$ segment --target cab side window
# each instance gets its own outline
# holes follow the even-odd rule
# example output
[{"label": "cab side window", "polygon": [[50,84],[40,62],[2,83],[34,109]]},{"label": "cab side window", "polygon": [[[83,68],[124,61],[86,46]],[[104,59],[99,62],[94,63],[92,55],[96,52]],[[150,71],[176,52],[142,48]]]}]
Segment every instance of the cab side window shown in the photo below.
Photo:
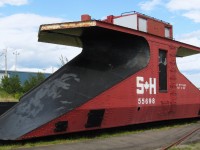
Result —
[{"label": "cab side window", "polygon": [[159,50],[159,91],[162,92],[166,92],[167,90],[167,51],[163,50]]}]

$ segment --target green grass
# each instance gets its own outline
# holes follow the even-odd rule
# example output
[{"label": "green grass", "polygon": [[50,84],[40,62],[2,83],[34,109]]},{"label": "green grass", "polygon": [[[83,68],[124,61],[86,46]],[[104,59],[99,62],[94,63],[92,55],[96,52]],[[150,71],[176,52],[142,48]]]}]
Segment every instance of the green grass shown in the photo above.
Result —
[{"label": "green grass", "polygon": [[2,90],[0,90],[0,102],[17,102],[18,100],[19,99],[15,98],[15,96],[9,94]]},{"label": "green grass", "polygon": [[133,134],[141,133],[142,132],[152,130],[167,130],[171,128],[188,125],[195,123],[196,123],[197,120],[190,120],[188,121],[180,121],[179,123],[171,121],[169,121],[166,123],[155,123],[130,126],[124,127],[116,128],[101,130],[84,132],[80,133],[76,133],[64,135],[38,139],[34,140],[25,141],[9,142],[0,142],[0,150],[8,150],[20,148],[28,148],[32,147],[45,146],[57,144],[64,144],[82,142],[90,140],[99,139],[103,139],[118,136]]},{"label": "green grass", "polygon": [[200,143],[195,143],[194,144],[184,145],[180,145],[172,148],[169,150],[200,150]]}]

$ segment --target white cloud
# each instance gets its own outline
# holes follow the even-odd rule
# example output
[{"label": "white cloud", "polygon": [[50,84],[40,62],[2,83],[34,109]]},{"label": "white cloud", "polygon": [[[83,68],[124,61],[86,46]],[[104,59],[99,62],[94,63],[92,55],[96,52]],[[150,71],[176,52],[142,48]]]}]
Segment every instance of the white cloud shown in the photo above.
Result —
[{"label": "white cloud", "polygon": [[[198,0],[170,0],[166,7],[171,11],[177,11],[181,12],[183,16],[193,20],[195,22],[200,22],[200,1]],[[200,87],[200,70],[200,63],[198,63],[200,58],[200,54],[196,55],[195,55],[182,58],[177,58],[177,65],[180,71],[191,81],[198,87]],[[176,38],[179,41],[200,47],[200,30],[189,33],[181,35]]]},{"label": "white cloud", "polygon": [[1,7],[7,4],[10,5],[18,6],[28,4],[28,0],[0,0],[0,7]]},{"label": "white cloud", "polygon": [[182,74],[192,82],[195,86],[200,88],[200,63],[198,63],[200,58],[200,54],[197,54],[197,55],[185,57],[186,58],[177,58],[177,66]]},{"label": "white cloud", "polygon": [[[200,58],[200,54],[196,54],[198,55],[194,55],[182,58],[177,58],[177,65],[180,71],[194,84],[198,87],[200,87],[200,63],[198,63]],[[186,43],[200,47],[200,30],[190,33],[181,35],[178,38],[178,40],[184,43]]]},{"label": "white cloud", "polygon": [[200,0],[170,0],[166,7],[170,10],[173,11],[183,11],[183,16],[188,18],[194,21],[195,22],[200,22]]},{"label": "white cloud", "polygon": [[168,8],[173,11],[174,10],[193,10],[200,9],[200,1],[198,0],[170,0],[168,4],[167,2],[167,8]]},{"label": "white cloud", "polygon": [[150,0],[143,2],[139,3],[139,7],[140,6],[142,10],[149,11],[153,9],[157,6],[161,4],[161,0]]},{"label": "white cloud", "polygon": [[200,58],[200,54],[197,54],[197,55],[185,57],[186,58],[177,58],[178,69],[179,67],[180,71],[185,72],[191,72],[192,75],[192,72],[200,72],[199,69],[200,71],[200,63],[198,63]]},{"label": "white cloud", "polygon": [[194,74],[183,73],[196,87],[200,88],[200,82],[199,77],[200,79],[200,73]]},{"label": "white cloud", "polygon": [[192,20],[197,23],[200,23],[200,7],[199,10],[192,10],[185,13],[182,15]]},{"label": "white cloud", "polygon": [[199,30],[189,33],[178,36],[177,39],[182,42],[186,43],[200,47],[200,30]]},{"label": "white cloud", "polygon": [[[42,69],[43,68],[30,68],[27,67],[23,68],[19,68],[21,69],[16,71],[29,72],[34,72],[49,73],[53,73],[59,69],[58,67],[50,67]],[[11,68],[11,70],[14,70],[15,68],[14,64]]]},{"label": "white cloud", "polygon": [[26,30],[30,30],[35,29],[33,30],[38,30],[39,25],[43,24],[44,23],[60,22],[65,20],[61,18],[47,17],[34,14],[16,14],[9,16],[5,17],[1,17],[0,20],[0,29],[4,29],[15,30],[20,32]]},{"label": "white cloud", "polygon": [[[55,68],[59,67],[60,63],[59,57],[62,55],[66,57],[70,60],[75,56],[80,53],[81,49],[71,47],[52,44],[42,43],[37,42],[39,26],[42,24],[46,24],[66,21],[65,19],[59,18],[41,16],[34,14],[17,14],[5,17],[0,17],[0,30],[1,34],[0,39],[0,53],[3,52],[3,49],[8,48],[8,69],[14,69],[15,61],[15,57],[12,53],[17,50],[20,53],[17,58],[17,70],[20,70],[20,68],[34,68],[43,69],[52,68],[51,65]],[[0,69],[4,69],[4,59],[0,59]]]}]

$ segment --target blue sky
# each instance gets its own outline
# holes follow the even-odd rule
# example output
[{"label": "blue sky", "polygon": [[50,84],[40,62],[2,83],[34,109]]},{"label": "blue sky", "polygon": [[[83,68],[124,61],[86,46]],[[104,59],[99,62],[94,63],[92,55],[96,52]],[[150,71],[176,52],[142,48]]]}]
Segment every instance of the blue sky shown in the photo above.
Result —
[{"label": "blue sky", "polygon": [[[171,0],[142,0],[144,1],[138,0],[133,0],[135,1],[129,0],[120,1],[112,0],[107,1],[105,0],[98,1],[88,0],[87,1],[77,0],[72,1],[66,0],[56,0],[58,1],[53,0],[15,0],[18,1],[24,1],[24,4],[18,5],[10,5],[9,3],[5,3],[1,8],[0,6],[0,12],[1,16],[7,16],[20,13],[35,14],[42,15],[40,16],[45,16],[63,18],[67,20],[71,20],[75,21],[80,19],[80,14],[91,14],[94,19],[99,19],[110,14],[115,15],[119,15],[124,12],[131,11],[137,11],[171,23],[175,25],[175,34],[179,34],[183,33],[184,28],[185,33],[190,32],[193,30],[198,30],[199,24],[192,21],[188,18],[183,16],[185,9],[175,9],[171,10],[166,6]],[[141,5],[146,3],[145,2],[155,3],[157,2],[158,4],[149,8],[144,8],[146,7]],[[1,0],[4,1],[10,1],[8,0]]]},{"label": "blue sky", "polygon": [[[17,70],[41,71],[41,70],[49,72],[58,68],[60,63],[59,58],[62,55],[70,60],[76,55],[80,53],[81,49],[74,48],[42,43],[37,43],[37,37],[39,26],[40,24],[60,22],[75,21],[79,21],[82,14],[90,14],[95,19],[101,19],[109,15],[119,15],[124,12],[133,11],[137,11],[145,14],[168,22],[172,24],[174,28],[174,35],[175,39],[184,42],[198,46],[200,46],[200,0],[125,0],[121,1],[111,0],[98,0],[100,1],[89,0],[85,1],[81,0],[68,1],[70,0],[0,0],[0,65],[0,69],[4,69],[4,64],[3,49],[8,48],[8,68],[12,71],[15,67],[15,57],[12,53],[16,51],[20,53],[17,57]],[[200,63],[197,63],[200,57],[200,55],[195,56],[182,59],[178,59],[178,65],[180,70],[198,86],[200,87],[200,81],[197,80],[200,78]]]}]

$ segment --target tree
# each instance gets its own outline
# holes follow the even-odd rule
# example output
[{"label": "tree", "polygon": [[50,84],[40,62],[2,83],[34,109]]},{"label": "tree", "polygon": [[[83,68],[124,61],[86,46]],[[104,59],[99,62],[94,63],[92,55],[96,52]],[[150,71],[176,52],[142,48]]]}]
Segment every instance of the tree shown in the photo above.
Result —
[{"label": "tree", "polygon": [[30,91],[30,90],[39,84],[43,81],[45,80],[45,78],[44,74],[40,73],[36,73],[38,74],[35,76],[31,76],[28,78],[29,79],[25,81],[23,87],[23,91],[26,92]]},{"label": "tree", "polygon": [[16,75],[11,77],[5,76],[3,77],[1,85],[2,89],[9,94],[14,94],[22,92],[22,88],[19,77],[20,76]]},{"label": "tree", "polygon": [[61,64],[61,68],[63,66],[67,63],[68,63],[68,61],[67,57],[63,57],[63,56],[62,54],[59,58]]}]

